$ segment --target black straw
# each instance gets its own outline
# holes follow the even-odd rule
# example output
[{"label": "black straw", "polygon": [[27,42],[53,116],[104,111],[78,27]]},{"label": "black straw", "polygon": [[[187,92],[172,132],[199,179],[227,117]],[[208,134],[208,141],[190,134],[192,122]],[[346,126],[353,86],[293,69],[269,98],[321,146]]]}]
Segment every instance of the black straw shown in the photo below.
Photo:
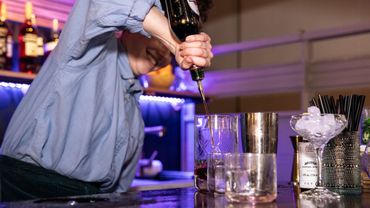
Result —
[{"label": "black straw", "polygon": [[356,131],[358,130],[362,112],[366,96],[362,95],[339,95],[337,99],[333,99],[335,97],[326,95],[322,96],[318,94],[317,98],[312,98],[309,104],[312,106],[315,106],[319,108],[321,113],[326,114],[324,113],[339,114],[344,114],[348,122],[347,129],[346,127],[345,131]]}]

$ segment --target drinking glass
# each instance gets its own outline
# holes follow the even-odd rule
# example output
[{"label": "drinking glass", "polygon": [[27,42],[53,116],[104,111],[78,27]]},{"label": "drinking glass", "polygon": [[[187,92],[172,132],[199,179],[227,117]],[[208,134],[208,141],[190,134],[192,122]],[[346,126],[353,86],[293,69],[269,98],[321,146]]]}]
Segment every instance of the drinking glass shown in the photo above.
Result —
[{"label": "drinking glass", "polygon": [[[227,153],[234,152],[238,151],[238,145],[240,142],[240,136],[241,132],[240,127],[240,114],[213,114],[211,115],[195,115],[195,127],[194,131],[195,135],[194,148],[194,181],[196,189],[200,191],[208,191],[207,188],[208,187],[207,182],[208,181],[214,181],[214,169],[208,171],[210,173],[210,177],[213,177],[207,179],[207,167],[208,169],[207,161],[209,158],[211,152],[212,154],[219,153]],[[213,164],[209,168],[215,167]]]},{"label": "drinking glass", "polygon": [[224,157],[224,153],[214,152],[216,153],[209,153],[207,161],[207,187],[208,191],[221,194],[225,192],[225,178]]},{"label": "drinking glass", "polygon": [[317,182],[315,188],[301,193],[301,196],[306,199],[316,199],[314,200],[323,199],[331,199],[329,200],[340,198],[339,194],[332,192],[323,186],[322,179],[322,155],[324,148],[328,141],[336,136],[346,127],[347,123],[346,116],[339,114],[324,114],[302,113],[304,114],[294,115],[291,117],[290,124],[291,128],[297,133],[306,139],[314,146],[316,154],[318,166]]},{"label": "drinking glass", "polygon": [[271,202],[275,200],[277,196],[277,187],[276,164],[276,155],[272,153],[229,153],[225,155],[226,188],[225,193],[226,199],[230,202],[242,203],[245,202],[252,204],[265,203]]}]

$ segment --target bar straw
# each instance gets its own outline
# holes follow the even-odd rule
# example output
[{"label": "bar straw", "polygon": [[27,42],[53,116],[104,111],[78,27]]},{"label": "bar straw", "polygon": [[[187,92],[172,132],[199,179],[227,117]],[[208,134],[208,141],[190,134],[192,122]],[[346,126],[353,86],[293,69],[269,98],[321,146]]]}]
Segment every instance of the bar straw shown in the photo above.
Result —
[{"label": "bar straw", "polygon": [[311,100],[309,105],[318,107],[323,114],[329,113],[333,114],[337,113],[339,114],[343,114],[347,117],[348,124],[345,131],[356,131],[358,130],[362,112],[366,96],[362,95],[352,94],[354,95],[339,95],[335,100],[333,96],[323,95],[317,94],[317,100],[314,96]]}]

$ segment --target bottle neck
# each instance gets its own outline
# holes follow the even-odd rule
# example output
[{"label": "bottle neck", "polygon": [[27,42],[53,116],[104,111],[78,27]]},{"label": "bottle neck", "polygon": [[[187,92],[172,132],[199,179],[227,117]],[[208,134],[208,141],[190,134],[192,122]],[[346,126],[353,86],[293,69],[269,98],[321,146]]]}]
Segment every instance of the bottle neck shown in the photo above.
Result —
[{"label": "bottle neck", "polygon": [[32,26],[32,20],[30,19],[25,19],[25,20],[24,24],[28,26]]},{"label": "bottle neck", "polygon": [[36,34],[36,35],[38,34],[37,30],[32,23],[32,20],[30,19],[26,19],[24,23],[20,32],[20,34]]},{"label": "bottle neck", "polygon": [[59,31],[52,31],[51,35],[52,41],[58,41],[59,39]]},{"label": "bottle neck", "polygon": [[5,22],[7,18],[7,8],[6,4],[1,1],[0,2],[0,7],[1,5],[0,12],[1,13],[0,16],[1,14],[0,18],[2,22]]}]

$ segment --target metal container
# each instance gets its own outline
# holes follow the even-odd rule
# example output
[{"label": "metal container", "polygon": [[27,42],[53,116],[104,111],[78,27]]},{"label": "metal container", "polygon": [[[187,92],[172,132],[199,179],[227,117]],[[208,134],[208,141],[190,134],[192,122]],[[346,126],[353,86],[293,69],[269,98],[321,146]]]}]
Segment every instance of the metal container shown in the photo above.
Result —
[{"label": "metal container", "polygon": [[278,129],[278,114],[273,112],[253,112],[245,114],[245,125],[243,129],[244,133],[242,135],[242,144],[243,152],[248,153],[277,153]]},{"label": "metal container", "polygon": [[340,194],[361,194],[360,159],[360,140],[358,131],[352,132],[345,131],[332,139],[331,139],[325,147],[323,154],[323,182],[326,187],[332,191],[336,192]]}]

